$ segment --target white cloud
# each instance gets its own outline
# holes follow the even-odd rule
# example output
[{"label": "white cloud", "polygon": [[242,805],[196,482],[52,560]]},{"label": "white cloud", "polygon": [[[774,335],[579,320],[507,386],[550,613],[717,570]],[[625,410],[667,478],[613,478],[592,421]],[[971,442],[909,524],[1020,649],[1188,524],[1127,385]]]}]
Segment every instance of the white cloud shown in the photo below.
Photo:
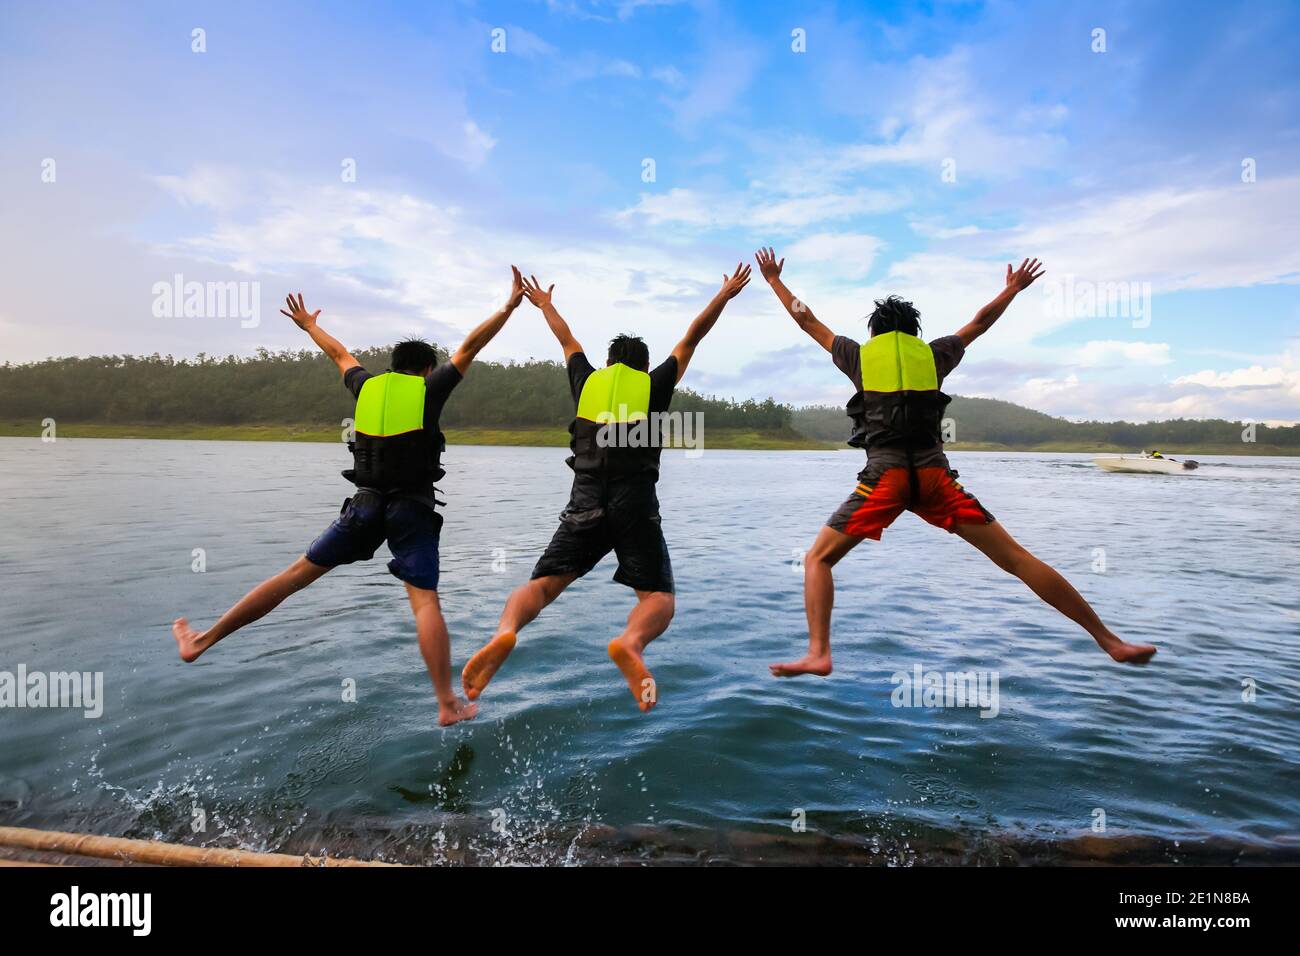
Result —
[{"label": "white cloud", "polygon": [[1294,389],[1300,402],[1300,371],[1277,367],[1269,368],[1256,365],[1250,367],[1221,372],[1205,370],[1175,379],[1175,385],[1196,385],[1214,389],[1267,388],[1280,387]]},{"label": "white cloud", "polygon": [[1068,360],[1073,364],[1086,367],[1102,367],[1118,365],[1135,365],[1152,366],[1172,363],[1169,343],[1150,343],[1137,341],[1095,340],[1086,343],[1080,348],[1070,353]]},{"label": "white cloud", "polygon": [[786,251],[792,260],[797,260],[809,267],[848,280],[860,280],[866,277],[874,263],[877,254],[884,246],[883,241],[874,236],[857,233],[831,233],[823,232],[808,236],[792,244]]},{"label": "white cloud", "polygon": [[[838,180],[879,166],[904,165],[931,169],[937,183],[942,161],[953,159],[958,183],[973,179],[1004,180],[1020,176],[1026,169],[1045,168],[1058,162],[1068,143],[1061,129],[1069,111],[1058,102],[1008,110],[1006,102],[988,93],[976,74],[980,52],[962,45],[939,57],[917,56],[901,64],[877,61],[871,49],[837,45],[832,35],[829,62],[821,74],[828,105],[849,111],[876,111],[888,103],[888,114],[876,117],[876,139],[824,148],[810,154],[802,153],[784,164],[820,179]],[[847,90],[871,89],[873,95],[855,99]]]},{"label": "white cloud", "polygon": [[507,52],[530,59],[549,57],[557,53],[556,47],[546,41],[536,34],[518,25],[510,24],[505,27],[505,39]]},{"label": "white cloud", "polygon": [[679,90],[685,87],[687,83],[685,76],[676,67],[669,65],[652,68],[650,77],[674,90]]},{"label": "white cloud", "polygon": [[[435,334],[441,344],[452,343],[501,304],[507,291],[510,262],[556,286],[556,302],[581,340],[594,347],[620,326],[645,335],[655,355],[665,355],[716,289],[723,271],[733,268],[735,260],[705,258],[696,247],[650,245],[635,235],[577,233],[568,239],[523,228],[485,226],[462,209],[397,192],[348,186],[311,187],[274,177],[243,182],[240,205],[208,207],[217,225],[155,249],[157,256],[198,258],[257,277],[266,285],[311,289],[344,340],[353,345],[378,344],[411,333]],[[741,317],[771,303],[752,291],[732,304],[692,369],[729,368],[752,349],[789,341],[789,329],[775,323],[746,328]],[[527,306],[489,348],[485,356],[554,357],[557,347],[544,324],[533,321]],[[229,196],[219,179],[236,172],[202,171],[203,190],[179,176],[167,181],[174,196]],[[270,323],[266,333],[297,345],[294,330]]]},{"label": "white cloud", "polygon": [[909,226],[916,234],[926,238],[941,240],[960,238],[979,234],[982,230],[976,225],[970,224],[958,227],[945,227],[932,220],[913,220],[909,222]]},{"label": "white cloud", "polygon": [[236,177],[215,166],[204,164],[193,169],[185,176],[159,175],[154,180],[176,199],[186,206],[226,207],[236,207],[242,200],[243,183]]},{"label": "white cloud", "polygon": [[1296,423],[1300,418],[1300,369],[1296,366],[1290,353],[1285,353],[1279,366],[1256,365],[1225,371],[1204,370],[1177,378],[1171,385],[1180,392],[1179,411],[1190,416],[1211,416],[1276,423]]},{"label": "white cloud", "polygon": [[671,6],[684,2],[684,0],[618,0],[617,7],[617,15],[620,20],[625,20],[633,17],[638,9],[647,8]]},{"label": "white cloud", "polygon": [[1047,410],[1057,406],[1062,398],[1069,396],[1079,388],[1081,380],[1077,374],[1071,373],[1061,378],[1041,377],[1027,379],[1020,385],[998,393],[996,397],[1039,410]]},{"label": "white cloud", "polygon": [[1139,327],[1166,337],[1176,329],[1177,318],[1160,296],[1175,291],[1300,283],[1300,245],[1293,240],[1294,222],[1300,218],[1300,176],[1248,184],[1239,183],[1185,192],[1163,187],[1089,199],[1033,211],[1020,226],[951,239],[940,252],[919,252],[891,264],[879,287],[915,300],[924,314],[944,317],[944,322],[964,321],[998,292],[1006,263],[1030,255],[1043,259],[1048,276],[1020,296],[997,323],[997,347],[1009,352],[1030,348],[1036,339],[1076,320],[1068,311],[1053,307],[1052,294],[1063,281],[1102,290],[1127,282],[1138,297],[1149,284],[1152,303],[1135,299],[1151,309],[1136,326],[1130,313],[1109,316],[1128,333]]},{"label": "white cloud", "polygon": [[1181,418],[1219,418],[1234,421],[1253,421],[1274,424],[1294,424],[1300,416],[1300,369],[1293,368],[1287,355],[1280,366],[1257,366],[1222,372],[1207,370],[1165,381],[1128,378],[1117,381],[1080,373],[1029,375],[1018,380],[1013,371],[1002,381],[990,381],[974,368],[976,387],[963,387],[968,380],[960,371],[953,376],[951,391],[961,394],[1000,398],[1063,417],[1108,420],[1119,418],[1135,422]]},{"label": "white cloud", "polygon": [[637,65],[625,60],[617,59],[610,61],[604,66],[604,75],[627,77],[625,78],[639,78],[641,75],[641,70]]},{"label": "white cloud", "polygon": [[690,81],[686,93],[670,104],[680,126],[690,129],[731,109],[749,87],[762,61],[762,55],[759,48],[747,44],[729,29],[725,40],[711,42],[702,53],[702,65]]},{"label": "white cloud", "polygon": [[787,235],[812,225],[897,209],[904,201],[900,194],[876,190],[862,189],[845,193],[830,193],[806,196],[790,196],[758,188],[743,193],[711,194],[688,188],[676,187],[661,193],[643,193],[636,205],[620,212],[618,218],[624,220],[640,217],[651,226],[668,224],[689,227],[693,229],[730,229],[740,227],[771,230]]},{"label": "white cloud", "polygon": [[996,239],[1044,259],[1056,273],[1087,277],[1094,281],[1151,281],[1157,294],[1184,289],[1234,288],[1260,284],[1300,282],[1300,245],[1294,241],[1296,220],[1300,218],[1300,177],[1291,176],[1248,184],[1237,182],[1191,190],[1168,187],[1090,198],[1039,212],[1024,225]]},{"label": "white cloud", "polygon": [[497,141],[485,131],[480,128],[476,122],[471,119],[466,121],[463,125],[463,131],[465,135],[465,156],[474,165],[481,163],[495,146]]}]

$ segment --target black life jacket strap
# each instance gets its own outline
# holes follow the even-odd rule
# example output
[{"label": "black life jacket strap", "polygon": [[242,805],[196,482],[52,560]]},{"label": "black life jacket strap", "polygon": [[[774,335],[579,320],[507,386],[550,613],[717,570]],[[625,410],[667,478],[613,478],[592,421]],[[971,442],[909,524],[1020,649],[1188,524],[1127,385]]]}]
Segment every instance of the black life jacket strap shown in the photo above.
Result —
[{"label": "black life jacket strap", "polygon": [[905,448],[908,472],[909,490],[909,508],[919,503],[920,497],[919,476],[915,464],[912,445],[908,444]]}]

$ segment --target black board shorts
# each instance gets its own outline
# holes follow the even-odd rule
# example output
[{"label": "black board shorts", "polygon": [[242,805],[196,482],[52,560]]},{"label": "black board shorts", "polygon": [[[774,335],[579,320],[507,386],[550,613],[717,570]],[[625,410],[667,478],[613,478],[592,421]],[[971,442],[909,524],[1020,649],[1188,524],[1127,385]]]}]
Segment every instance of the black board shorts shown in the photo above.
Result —
[{"label": "black board shorts", "polygon": [[639,591],[675,593],[670,556],[662,530],[657,497],[653,481],[640,476],[602,481],[579,477],[552,539],[532,572],[531,578],[568,574],[584,576],[613,550],[619,562],[612,580]]}]

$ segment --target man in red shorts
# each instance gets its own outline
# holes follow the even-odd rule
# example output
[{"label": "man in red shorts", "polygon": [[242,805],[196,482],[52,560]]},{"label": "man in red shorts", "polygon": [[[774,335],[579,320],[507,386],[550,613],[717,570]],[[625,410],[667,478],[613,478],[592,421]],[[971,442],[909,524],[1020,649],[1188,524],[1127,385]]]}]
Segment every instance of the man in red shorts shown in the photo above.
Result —
[{"label": "man in red shorts", "polygon": [[924,343],[920,336],[919,314],[912,304],[894,296],[878,301],[869,322],[870,337],[864,345],[830,331],[780,280],[783,263],[770,248],[759,251],[756,258],[762,275],[796,323],[829,353],[857,390],[846,410],[854,425],[849,444],[867,450],[868,459],[853,492],[823,527],[805,558],[805,604],[809,630],[809,653],[798,661],[769,665],[773,676],[828,675],[832,669],[829,632],[834,593],[832,567],[865,538],[879,540],[882,533],[904,510],[911,510],[931,524],[963,537],[1005,571],[1017,576],[1044,601],[1084,628],[1115,661],[1144,664],[1157,652],[1155,646],[1129,644],[1107,629],[1086,600],[1056,571],[1024,549],[956,479],[942,448],[942,413],[951,399],[939,389],[945,377],[959,364],[966,348],[998,319],[1017,294],[1043,274],[1037,259],[1024,261],[1018,270],[1008,265],[1004,290],[955,334]]}]

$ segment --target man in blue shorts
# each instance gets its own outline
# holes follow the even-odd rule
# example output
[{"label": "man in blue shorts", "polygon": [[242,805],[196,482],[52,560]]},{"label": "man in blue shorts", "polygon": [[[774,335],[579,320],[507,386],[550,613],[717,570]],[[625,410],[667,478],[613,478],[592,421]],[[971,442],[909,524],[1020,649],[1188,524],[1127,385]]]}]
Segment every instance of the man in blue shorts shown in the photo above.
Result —
[{"label": "man in blue shorts", "polygon": [[478,707],[457,696],[452,688],[448,633],[438,599],[440,515],[435,509],[433,484],[443,476],[439,458],[445,443],[438,424],[442,408],[480,350],[494,338],[524,297],[521,275],[515,268],[509,303],[471,332],[448,362],[438,367],[436,350],[423,340],[404,340],[393,349],[390,370],[376,375],[364,369],[346,349],[318,325],[319,310],[308,314],[301,295],[288,297],[289,311],[283,310],[335,362],[357,404],[354,418],[353,467],[343,473],[358,489],[344,502],[339,518],[288,568],[254,588],[206,631],[195,631],[183,617],[172,625],[182,660],[190,662],[227,635],[267,614],[289,596],[317,580],[335,566],[370,559],[386,540],[393,557],[387,568],[405,584],[417,627],[419,646],[438,696],[440,725],[447,726],[474,716]]}]

